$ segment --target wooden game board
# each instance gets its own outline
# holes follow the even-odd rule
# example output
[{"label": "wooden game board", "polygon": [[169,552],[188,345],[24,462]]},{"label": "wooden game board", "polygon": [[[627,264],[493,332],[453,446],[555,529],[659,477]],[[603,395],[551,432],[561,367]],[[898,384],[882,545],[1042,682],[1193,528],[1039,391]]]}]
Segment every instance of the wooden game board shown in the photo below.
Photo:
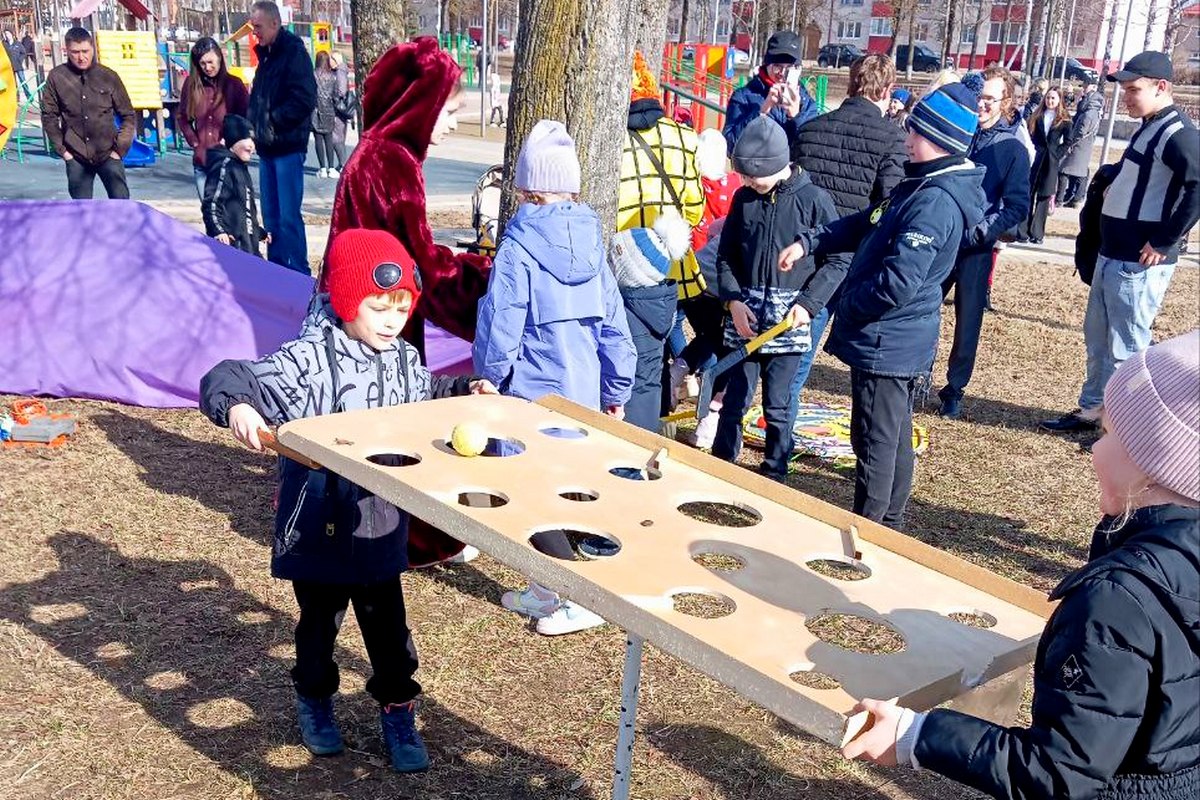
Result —
[{"label": "wooden game board", "polygon": [[[279,428],[279,441],[463,540],[697,668],[796,725],[834,744],[840,740],[850,708],[861,697],[891,698],[917,710],[932,707],[1029,663],[1051,607],[1045,596],[895,532],[672,441],[645,432],[555,397],[536,403],[498,396],[473,396],[299,420]],[[884,624],[903,637],[903,651],[885,655],[854,652],[818,639],[805,625],[825,612],[851,614]],[[621,545],[616,555],[570,561],[545,555],[531,544],[532,535],[561,528],[605,536]],[[454,424],[478,422],[496,439],[515,440],[524,452],[504,457],[462,457],[447,445]],[[719,525],[712,506],[695,519],[680,511],[705,502],[728,504],[748,527]],[[827,559],[869,576],[854,581],[825,577],[807,564],[815,559]],[[687,613],[696,597],[715,599],[724,616],[708,618]],[[816,671],[839,681],[838,688],[811,688],[793,680]],[[947,615],[969,613],[991,627],[975,628]],[[609,472],[623,467],[652,480],[630,480]],[[661,448],[655,469],[644,470]]]}]

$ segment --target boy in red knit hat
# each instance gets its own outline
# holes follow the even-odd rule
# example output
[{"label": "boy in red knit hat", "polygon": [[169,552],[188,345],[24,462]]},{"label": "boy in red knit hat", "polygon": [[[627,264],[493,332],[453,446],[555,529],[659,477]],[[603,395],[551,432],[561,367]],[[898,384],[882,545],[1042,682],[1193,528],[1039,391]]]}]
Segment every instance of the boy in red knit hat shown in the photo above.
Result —
[{"label": "boy in red knit hat", "polygon": [[[374,673],[365,687],[380,705],[382,731],[395,770],[403,773],[428,769],[430,759],[415,726],[413,700],[422,690],[413,677],[418,665],[407,624],[400,575],[407,566],[408,514],[326,469],[312,469],[280,456],[278,497],[271,566],[272,576],[291,581],[301,613],[295,634],[297,662],[291,673],[297,695],[297,713],[304,745],[315,755],[335,755],[344,749],[334,718],[332,699],[338,688],[338,669],[333,657],[336,636],[348,605],[352,602]],[[488,381],[434,376],[421,364],[416,350],[399,336],[420,297],[421,281],[412,257],[392,234],[379,230],[349,229],[335,237],[327,258],[329,294],[318,296],[300,337],[258,361],[224,361],[212,369],[201,381],[201,409],[214,423],[231,428],[236,438],[252,449],[262,450],[258,431],[294,419],[350,410],[390,406],[450,395],[497,392]]]}]

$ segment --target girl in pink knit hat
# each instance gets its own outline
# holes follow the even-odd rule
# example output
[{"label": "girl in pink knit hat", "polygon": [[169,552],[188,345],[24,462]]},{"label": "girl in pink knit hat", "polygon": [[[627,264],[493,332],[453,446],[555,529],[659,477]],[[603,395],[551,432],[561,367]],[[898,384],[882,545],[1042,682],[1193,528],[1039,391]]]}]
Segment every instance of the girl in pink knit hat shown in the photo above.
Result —
[{"label": "girl in pink knit hat", "polygon": [[998,798],[1032,798],[1193,800],[1200,790],[1200,330],[1149,347],[1120,365],[1108,383],[1104,395],[1103,436],[1092,449],[1103,517],[1094,534],[1089,563],[1063,581],[1049,596],[1060,603],[1048,623],[1036,653],[1031,727],[1005,729],[984,720],[941,708],[919,714],[891,703],[867,699],[859,704],[875,718],[872,726],[842,749],[845,756],[932,770]]}]

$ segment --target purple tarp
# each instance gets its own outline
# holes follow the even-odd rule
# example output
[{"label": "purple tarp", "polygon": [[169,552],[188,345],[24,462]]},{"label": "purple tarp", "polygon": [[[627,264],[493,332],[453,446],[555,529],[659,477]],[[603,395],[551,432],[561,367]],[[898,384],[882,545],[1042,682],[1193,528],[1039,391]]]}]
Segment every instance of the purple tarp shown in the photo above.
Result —
[{"label": "purple tarp", "polygon": [[[150,407],[196,406],[200,376],[222,359],[254,358],[270,352],[297,334],[314,285],[312,279],[226,246],[148,206],[131,200],[0,202],[0,393],[97,398]],[[470,345],[427,325],[426,348],[430,368],[444,373],[470,370]]]}]

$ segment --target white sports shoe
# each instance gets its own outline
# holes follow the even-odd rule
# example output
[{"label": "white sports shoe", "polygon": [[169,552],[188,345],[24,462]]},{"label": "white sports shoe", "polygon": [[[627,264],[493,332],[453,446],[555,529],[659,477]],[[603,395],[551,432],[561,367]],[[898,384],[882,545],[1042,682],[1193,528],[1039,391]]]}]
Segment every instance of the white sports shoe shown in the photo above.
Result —
[{"label": "white sports shoe", "polygon": [[540,620],[554,613],[560,608],[561,600],[557,594],[532,582],[524,592],[512,591],[505,592],[501,598],[501,603],[504,608],[535,619]]},{"label": "white sports shoe", "polygon": [[327,177],[337,179],[340,175],[340,171],[336,168],[329,168],[327,171]]},{"label": "white sports shoe", "polygon": [[540,619],[536,626],[537,632],[543,635],[551,636],[567,634],[592,628],[605,624],[605,620],[595,613],[569,601],[564,601],[558,609],[553,613]]},{"label": "white sports shoe", "polygon": [[465,545],[461,552],[447,559],[445,563],[458,564],[463,564],[468,563],[476,559],[480,553],[478,549],[470,545]]},{"label": "white sports shoe", "polygon": [[318,178],[323,178],[327,177],[327,168],[319,168],[316,174]]},{"label": "white sports shoe", "polygon": [[697,425],[692,434],[691,444],[698,449],[711,449],[715,438],[719,421],[719,406],[714,410],[710,404],[710,411]]}]

